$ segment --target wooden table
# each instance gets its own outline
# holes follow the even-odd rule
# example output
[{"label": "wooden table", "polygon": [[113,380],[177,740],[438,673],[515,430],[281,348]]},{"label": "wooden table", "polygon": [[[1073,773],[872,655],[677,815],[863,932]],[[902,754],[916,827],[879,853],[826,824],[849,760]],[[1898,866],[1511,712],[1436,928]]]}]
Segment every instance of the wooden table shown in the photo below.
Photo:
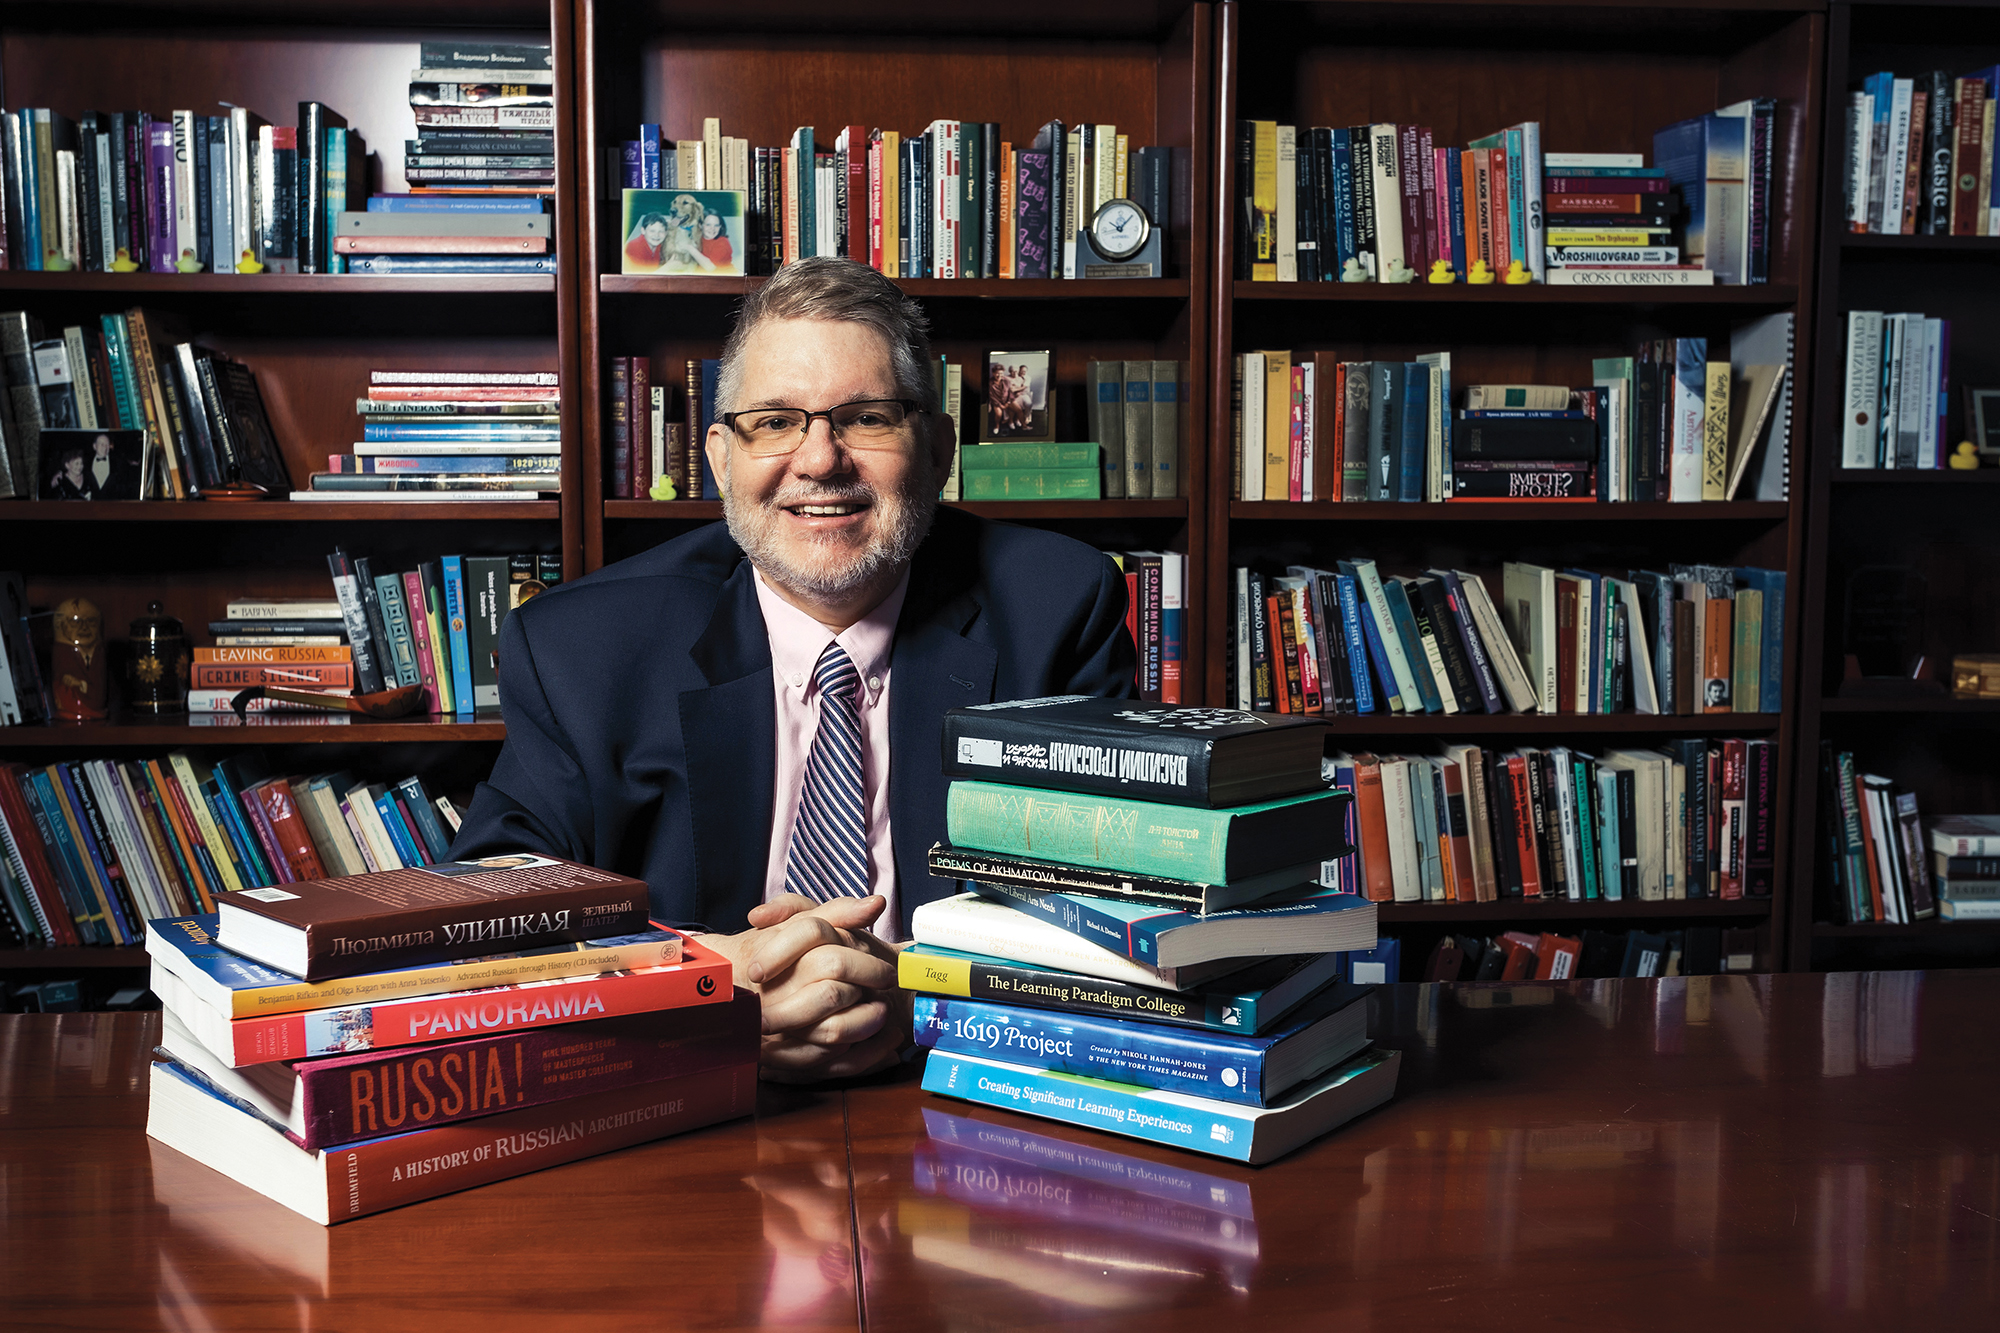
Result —
[{"label": "wooden table", "polygon": [[1383,988],[1374,999],[1377,1034],[1405,1052],[1401,1092],[1393,1104],[1272,1166],[1252,1169],[929,1096],[906,1074],[833,1090],[766,1089],[757,1117],[325,1230],[144,1138],[144,1070],[156,1023],[151,1015],[0,1016],[0,1328],[399,1330],[704,1327],[1292,1329],[1992,1327],[2000,1308],[2000,1077],[1989,1049],[2000,974],[1957,972]]}]

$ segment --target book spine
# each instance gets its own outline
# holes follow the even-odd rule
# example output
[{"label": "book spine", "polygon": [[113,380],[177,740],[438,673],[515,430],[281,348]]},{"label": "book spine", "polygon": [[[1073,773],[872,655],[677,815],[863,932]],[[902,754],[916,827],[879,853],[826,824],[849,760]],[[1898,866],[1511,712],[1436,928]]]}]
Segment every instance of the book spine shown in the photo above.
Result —
[{"label": "book spine", "polygon": [[359,1058],[338,1057],[295,1065],[304,1122],[304,1146],[311,1151],[388,1134],[410,1133],[483,1116],[672,1079],[685,1078],[740,1064],[756,1045],[759,1023],[755,998],[740,990],[729,1003],[643,1016],[583,1023]]},{"label": "book spine", "polygon": [[1081,728],[1062,734],[1028,720],[999,714],[957,711],[945,715],[943,735],[945,777],[979,779],[1196,806],[1209,805],[1210,743],[1200,737],[1149,730],[1139,733]]},{"label": "book spine", "polygon": [[918,994],[913,1006],[913,1032],[916,1043],[947,1055],[964,1055],[1023,1063],[1038,1069],[1178,1092],[1246,1106],[1266,1105],[1266,1056],[1270,1043],[1223,1036],[1192,1038],[1170,1030],[1152,1031],[1126,1020],[1050,1015],[1033,1009]]},{"label": "book spine", "polygon": [[303,689],[350,688],[356,683],[356,669],[352,664],[240,665],[197,662],[190,667],[190,687],[194,689],[240,689],[265,685],[295,686]]},{"label": "book spine", "polygon": [[1035,1007],[1085,1015],[1109,1016],[1219,1031],[1255,1032],[1259,1029],[1258,994],[1233,995],[1200,991],[1179,992],[1007,962],[999,959],[919,950],[903,950],[898,961],[898,985],[905,990],[1007,1004],[1026,1002]]}]

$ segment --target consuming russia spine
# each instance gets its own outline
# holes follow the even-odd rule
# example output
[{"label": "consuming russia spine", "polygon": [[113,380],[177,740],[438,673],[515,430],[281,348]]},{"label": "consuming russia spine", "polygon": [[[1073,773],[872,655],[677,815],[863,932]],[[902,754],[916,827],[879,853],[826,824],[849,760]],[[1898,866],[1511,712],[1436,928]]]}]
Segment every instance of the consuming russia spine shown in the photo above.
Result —
[{"label": "consuming russia spine", "polygon": [[[304,1155],[316,1186],[306,1216],[330,1224],[619,1149],[749,1114],[756,1094],[756,1064],[751,1062],[705,1073],[624,1088],[438,1128],[385,1137],[332,1152],[307,1155],[279,1131],[224,1102],[168,1062],[152,1065],[148,1135],[255,1190],[262,1188],[250,1162],[268,1153]],[[187,1122],[198,1116],[215,1131],[203,1135]]]}]

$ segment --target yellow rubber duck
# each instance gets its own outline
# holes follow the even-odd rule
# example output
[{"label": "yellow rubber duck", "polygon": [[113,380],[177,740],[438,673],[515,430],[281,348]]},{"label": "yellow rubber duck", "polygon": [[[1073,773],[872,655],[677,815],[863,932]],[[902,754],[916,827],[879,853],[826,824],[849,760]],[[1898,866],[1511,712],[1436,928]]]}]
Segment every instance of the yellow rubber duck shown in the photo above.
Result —
[{"label": "yellow rubber duck", "polygon": [[1403,284],[1413,282],[1417,275],[1415,271],[1409,268],[1404,260],[1399,258],[1391,260],[1382,274],[1382,281],[1386,283]]},{"label": "yellow rubber duck", "polygon": [[1456,282],[1456,274],[1449,261],[1440,259],[1433,262],[1427,280],[1430,284],[1447,285]]},{"label": "yellow rubber duck", "polygon": [[1532,275],[1528,272],[1522,261],[1511,261],[1503,280],[1506,285],[1527,285],[1533,281]]},{"label": "yellow rubber duck", "polygon": [[1495,276],[1485,260],[1474,260],[1466,280],[1469,285],[1489,285],[1495,282]]},{"label": "yellow rubber duck", "polygon": [[115,252],[115,257],[110,267],[111,272],[127,273],[139,271],[139,266],[131,257],[128,249],[124,247],[118,247]]},{"label": "yellow rubber duck", "polygon": [[1351,257],[1345,261],[1340,278],[1340,282],[1366,282],[1370,280],[1368,275],[1360,260],[1356,258]]},{"label": "yellow rubber duck", "polygon": [[655,501],[670,501],[679,498],[677,489],[670,477],[662,476],[656,478],[649,489],[649,498]]},{"label": "yellow rubber duck", "polygon": [[265,271],[265,266],[254,258],[253,254],[249,249],[245,249],[235,267],[235,271],[240,274],[257,274]]},{"label": "yellow rubber duck", "polygon": [[1947,459],[1949,468],[1956,470],[1977,470],[1981,466],[1976,447],[1973,441],[1961,441],[1956,447],[1954,453]]}]

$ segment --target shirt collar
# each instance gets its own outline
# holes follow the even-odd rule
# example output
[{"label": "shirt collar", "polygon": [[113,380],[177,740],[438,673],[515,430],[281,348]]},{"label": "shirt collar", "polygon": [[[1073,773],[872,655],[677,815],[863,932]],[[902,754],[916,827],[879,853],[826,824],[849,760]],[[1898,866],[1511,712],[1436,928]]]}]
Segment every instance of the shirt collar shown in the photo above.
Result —
[{"label": "shirt collar", "polygon": [[908,569],[880,604],[859,621],[837,635],[778,594],[753,565],[754,582],[769,641],[774,672],[782,686],[797,699],[804,700],[813,686],[816,667],[828,641],[838,641],[855,665],[863,683],[864,707],[879,700],[887,683],[896,625],[910,584]]}]

